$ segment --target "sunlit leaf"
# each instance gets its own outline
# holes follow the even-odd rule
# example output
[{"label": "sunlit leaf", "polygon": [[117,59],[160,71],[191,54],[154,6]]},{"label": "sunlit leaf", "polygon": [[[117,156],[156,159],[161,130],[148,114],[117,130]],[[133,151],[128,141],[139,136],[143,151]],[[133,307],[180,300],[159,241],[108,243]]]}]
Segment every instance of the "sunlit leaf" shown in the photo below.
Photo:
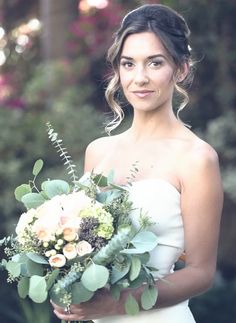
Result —
[{"label": "sunlit leaf", "polygon": [[84,272],[81,278],[82,284],[83,282],[84,287],[90,291],[96,291],[96,290],[105,286],[108,280],[109,276],[109,272],[107,268],[101,265],[99,265],[92,263]]},{"label": "sunlit leaf", "polygon": [[68,183],[66,181],[62,180],[50,180],[42,183],[42,189],[46,194],[49,198],[51,198],[57,195],[68,194],[70,191],[70,187]]},{"label": "sunlit leaf", "polygon": [[23,196],[21,201],[22,201],[27,209],[36,208],[41,205],[45,202],[45,200],[42,196],[41,194],[37,193],[29,193]]},{"label": "sunlit leaf", "polygon": [[131,315],[135,315],[139,313],[139,307],[138,303],[134,297],[130,294],[129,295],[126,300],[125,305],[125,310],[127,314]]},{"label": "sunlit leaf", "polygon": [[131,260],[131,267],[129,276],[131,281],[135,280],[138,276],[140,272],[141,268],[141,261],[138,256],[133,256]]},{"label": "sunlit leaf", "polygon": [[14,277],[16,277],[20,276],[21,270],[21,263],[16,262],[12,261],[8,261],[10,262],[7,262],[6,267],[7,271]]},{"label": "sunlit leaf", "polygon": [[23,184],[21,185],[16,188],[14,193],[16,200],[21,201],[23,196],[29,193],[31,193],[31,188],[29,184]]},{"label": "sunlit leaf", "polygon": [[154,286],[146,286],[146,287],[143,292],[141,296],[141,304],[143,309],[148,310],[152,308],[156,303],[158,294],[157,288]]},{"label": "sunlit leaf", "polygon": [[32,172],[34,176],[37,176],[40,172],[42,170],[43,166],[44,163],[42,159],[38,159],[35,163],[33,167],[33,171]]},{"label": "sunlit leaf", "polygon": [[47,286],[45,278],[40,276],[35,275],[31,277],[30,276],[29,291],[29,297],[36,303],[43,303],[47,298],[48,293],[47,292]]}]

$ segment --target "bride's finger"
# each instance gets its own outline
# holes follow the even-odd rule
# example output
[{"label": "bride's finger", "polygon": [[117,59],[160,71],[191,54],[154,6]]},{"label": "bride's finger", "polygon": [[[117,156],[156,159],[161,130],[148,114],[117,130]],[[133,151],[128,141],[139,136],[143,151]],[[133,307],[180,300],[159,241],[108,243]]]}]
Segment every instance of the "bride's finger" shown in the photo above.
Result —
[{"label": "bride's finger", "polygon": [[78,315],[76,314],[70,313],[72,314],[68,314],[64,312],[64,313],[59,312],[55,309],[54,308],[54,313],[59,319],[67,321],[73,321],[82,320],[86,319],[82,317],[78,317]]},{"label": "bride's finger", "polygon": [[66,308],[61,307],[50,300],[50,302],[55,310],[60,313],[65,313],[66,312]]}]

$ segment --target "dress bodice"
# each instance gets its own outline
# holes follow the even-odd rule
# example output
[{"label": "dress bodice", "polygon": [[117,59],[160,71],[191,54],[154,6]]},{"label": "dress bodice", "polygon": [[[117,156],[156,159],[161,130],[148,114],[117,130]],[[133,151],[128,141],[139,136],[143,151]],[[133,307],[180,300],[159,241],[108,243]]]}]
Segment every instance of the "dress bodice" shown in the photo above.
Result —
[{"label": "dress bodice", "polygon": [[[175,263],[184,250],[184,236],[183,221],[181,213],[180,200],[180,193],[172,184],[165,180],[156,178],[154,179],[146,179],[133,182],[129,190],[129,197],[133,204],[134,209],[130,215],[134,226],[139,227],[139,222],[140,208],[147,214],[154,223],[151,229],[158,237],[158,245],[150,254],[150,265],[158,269],[156,278],[163,277],[173,272],[173,268]],[[196,323],[188,306],[188,300],[168,307],[146,311],[142,311],[134,317],[127,315],[108,316],[93,321],[97,323],[148,323],[152,321],[156,323]]]},{"label": "dress bodice", "polygon": [[158,269],[157,276],[162,277],[166,275],[172,271],[174,263],[177,261],[184,249],[184,236],[183,223],[180,205],[180,194],[174,186],[165,180],[156,178],[154,179],[146,179],[138,181],[132,183],[130,190],[130,200],[132,201],[134,209],[131,214],[131,218],[135,226],[139,227],[139,219],[140,209],[149,216],[151,221],[154,223],[151,229],[158,237],[158,245],[151,253],[150,264]]}]

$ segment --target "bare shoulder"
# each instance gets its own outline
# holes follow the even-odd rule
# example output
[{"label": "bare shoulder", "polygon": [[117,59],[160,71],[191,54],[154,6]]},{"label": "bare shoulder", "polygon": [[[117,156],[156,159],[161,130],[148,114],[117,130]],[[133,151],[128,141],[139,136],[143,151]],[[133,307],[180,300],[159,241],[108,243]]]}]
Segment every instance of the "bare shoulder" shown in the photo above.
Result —
[{"label": "bare shoulder", "polygon": [[87,171],[91,171],[96,165],[98,161],[102,160],[107,152],[111,150],[114,146],[119,136],[120,135],[115,135],[117,136],[106,136],[98,138],[89,143],[89,144],[86,149],[85,156],[85,172]]},{"label": "bare shoulder", "polygon": [[192,182],[198,183],[200,188],[202,182],[206,183],[208,181],[214,183],[215,181],[220,182],[220,175],[219,160],[218,155],[214,148],[210,145],[195,135],[188,143],[187,148],[184,152],[183,157],[183,163],[181,166],[181,175],[183,182],[184,180],[185,185]]},{"label": "bare shoulder", "polygon": [[184,159],[185,159],[186,166],[190,166],[194,166],[198,168],[204,168],[208,166],[218,165],[219,164],[218,155],[214,148],[206,142],[196,136],[197,137],[192,140],[191,140]]}]

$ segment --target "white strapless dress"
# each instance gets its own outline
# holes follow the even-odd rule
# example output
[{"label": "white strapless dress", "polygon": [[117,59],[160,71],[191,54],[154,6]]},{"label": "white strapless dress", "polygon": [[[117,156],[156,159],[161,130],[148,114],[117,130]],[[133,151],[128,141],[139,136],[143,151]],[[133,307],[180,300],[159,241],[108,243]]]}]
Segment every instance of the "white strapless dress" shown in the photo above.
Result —
[{"label": "white strapless dress", "polygon": [[[130,198],[135,208],[142,208],[143,211],[147,212],[152,221],[155,222],[152,230],[159,237],[158,246],[151,252],[150,265],[158,268],[157,277],[163,277],[173,272],[174,265],[184,250],[184,233],[180,205],[180,194],[174,186],[165,180],[159,179],[144,179],[133,183],[130,189]],[[194,323],[195,321],[191,312],[188,306],[188,300],[173,306],[141,312],[135,316],[130,316],[126,315],[105,317],[94,321],[96,323],[184,323]],[[131,215],[132,220],[135,226],[138,226],[139,214],[139,210],[134,210]]]}]

